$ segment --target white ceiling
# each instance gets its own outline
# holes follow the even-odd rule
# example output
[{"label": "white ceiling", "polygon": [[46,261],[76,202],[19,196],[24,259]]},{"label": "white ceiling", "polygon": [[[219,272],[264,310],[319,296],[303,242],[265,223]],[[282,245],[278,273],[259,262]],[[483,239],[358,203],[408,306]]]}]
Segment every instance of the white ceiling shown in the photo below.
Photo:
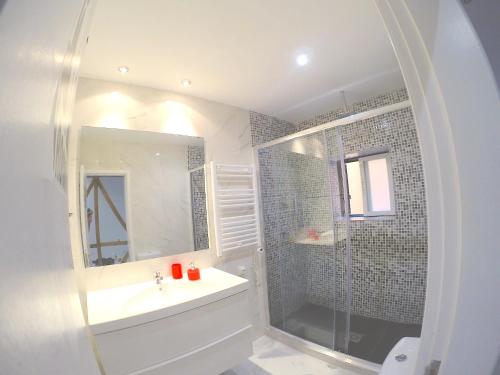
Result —
[{"label": "white ceiling", "polygon": [[[81,67],[82,76],[175,91],[273,115],[291,121],[301,121],[341,105],[339,90],[345,90],[348,102],[352,102],[403,86],[403,81],[389,40],[373,0],[98,0],[89,40]],[[310,56],[310,63],[302,68],[295,64],[295,55],[304,52]],[[130,72],[124,76],[116,69],[121,65],[130,66]],[[186,89],[179,82],[185,78],[192,80],[192,86]]]}]

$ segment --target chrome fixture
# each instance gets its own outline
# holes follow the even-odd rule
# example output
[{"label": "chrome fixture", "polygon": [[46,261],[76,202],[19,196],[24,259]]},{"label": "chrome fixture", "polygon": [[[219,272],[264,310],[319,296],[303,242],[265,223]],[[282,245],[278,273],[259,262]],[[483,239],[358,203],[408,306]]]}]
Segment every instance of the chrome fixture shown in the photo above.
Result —
[{"label": "chrome fixture", "polygon": [[124,74],[128,73],[130,69],[129,68],[128,66],[119,66],[117,70],[122,74]]},{"label": "chrome fixture", "polygon": [[160,290],[162,290],[162,284],[163,276],[162,276],[160,271],[155,271],[153,275],[156,283],[156,285],[158,285]]}]

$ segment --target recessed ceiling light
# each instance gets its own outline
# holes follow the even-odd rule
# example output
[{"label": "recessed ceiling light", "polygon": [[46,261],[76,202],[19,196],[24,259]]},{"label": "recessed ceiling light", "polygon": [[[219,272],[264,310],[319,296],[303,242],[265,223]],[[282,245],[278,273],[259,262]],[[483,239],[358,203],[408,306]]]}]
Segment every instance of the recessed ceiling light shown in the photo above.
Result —
[{"label": "recessed ceiling light", "polygon": [[181,79],[181,84],[183,87],[187,87],[191,86],[191,81],[188,79],[183,79],[182,81]]},{"label": "recessed ceiling light", "polygon": [[301,54],[296,57],[296,63],[300,66],[304,66],[308,64],[309,60],[309,59],[308,55],[304,54]]},{"label": "recessed ceiling light", "polygon": [[158,152],[154,154],[156,155],[154,156],[160,156],[160,153]]},{"label": "recessed ceiling light", "polygon": [[128,73],[130,69],[128,68],[130,67],[124,66],[120,66],[118,69],[119,72],[123,74],[124,74]]}]

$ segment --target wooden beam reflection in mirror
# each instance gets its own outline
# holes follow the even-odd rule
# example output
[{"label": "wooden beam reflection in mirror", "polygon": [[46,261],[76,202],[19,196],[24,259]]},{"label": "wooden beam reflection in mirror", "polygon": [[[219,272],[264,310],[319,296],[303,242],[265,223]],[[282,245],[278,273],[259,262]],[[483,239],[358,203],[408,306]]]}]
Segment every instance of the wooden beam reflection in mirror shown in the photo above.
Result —
[{"label": "wooden beam reflection in mirror", "polygon": [[[103,266],[102,247],[127,245],[128,241],[119,240],[110,242],[102,242],[100,236],[99,205],[99,191],[100,191],[113,214],[125,231],[127,231],[126,223],[117,208],[99,176],[93,176],[86,192],[86,197],[88,197],[92,191],[94,194],[94,211],[88,208],[87,215],[87,220],[89,231],[91,226],[93,217],[95,221],[96,243],[94,244],[90,244],[90,248],[97,248],[97,266]],[[128,261],[129,255],[128,250],[120,261],[124,263]]]}]

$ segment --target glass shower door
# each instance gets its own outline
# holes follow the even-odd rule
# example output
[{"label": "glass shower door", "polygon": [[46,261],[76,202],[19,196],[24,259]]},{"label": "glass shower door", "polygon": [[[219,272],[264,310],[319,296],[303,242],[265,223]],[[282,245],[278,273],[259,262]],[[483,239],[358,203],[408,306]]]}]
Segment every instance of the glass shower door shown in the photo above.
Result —
[{"label": "glass shower door", "polygon": [[321,131],[326,147],[328,175],[332,209],[332,225],[334,236],[333,248],[335,256],[335,262],[333,266],[333,272],[335,276],[335,294],[334,333],[336,337],[333,350],[349,354],[350,343],[352,338],[350,321],[351,317],[352,295],[352,273],[351,230],[349,212],[349,195],[347,184],[344,148],[341,135],[336,129]]},{"label": "glass shower door", "polygon": [[[331,181],[340,181],[340,201],[344,200],[342,217],[334,220],[334,226],[339,234],[337,241],[337,259],[343,258],[347,273],[342,270],[337,274],[345,275],[337,284],[342,292],[345,284],[347,296],[336,300],[348,302],[346,322],[349,334],[349,340],[344,348],[335,348],[358,358],[381,364],[394,345],[404,336],[419,336],[424,304],[426,252],[427,245],[423,175],[419,154],[417,135],[409,112],[405,116],[390,114],[377,117],[369,121],[362,121],[325,130],[325,135],[330,161],[338,160],[341,167],[340,173],[332,173]],[[345,230],[347,234],[344,247],[341,233]],[[337,308],[344,310],[338,303]]]},{"label": "glass shower door", "polygon": [[258,156],[263,222],[262,227],[265,245],[270,321],[271,325],[286,332],[331,349],[347,351],[348,324],[349,314],[337,306],[349,306],[345,302],[339,303],[338,298],[347,298],[346,285],[340,285],[345,276],[337,273],[344,263],[344,259],[338,259],[336,251],[336,240],[343,228],[334,225],[341,203],[332,180],[337,170],[337,163],[330,163],[323,131],[257,149]]},{"label": "glass shower door", "polygon": [[404,336],[420,336],[424,306],[427,257],[427,230],[425,190],[417,133],[410,109],[406,108],[400,111],[319,131],[258,147],[264,239],[271,325],[284,331],[320,345],[375,363],[381,363],[395,344]]}]

